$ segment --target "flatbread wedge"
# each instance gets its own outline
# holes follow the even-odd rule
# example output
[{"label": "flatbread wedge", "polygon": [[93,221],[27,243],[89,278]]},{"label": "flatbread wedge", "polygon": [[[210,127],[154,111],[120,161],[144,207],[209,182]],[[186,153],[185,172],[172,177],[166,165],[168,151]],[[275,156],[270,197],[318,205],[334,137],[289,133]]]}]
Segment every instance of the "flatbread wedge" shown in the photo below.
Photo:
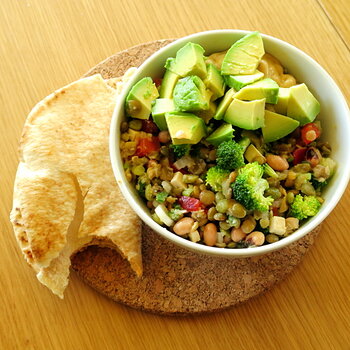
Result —
[{"label": "flatbread wedge", "polygon": [[56,91],[37,104],[27,117],[20,143],[20,162],[15,181],[13,206],[10,217],[18,243],[27,261],[36,270],[38,279],[61,298],[68,282],[71,255],[91,244],[113,246],[127,259],[138,277],[142,275],[141,241],[141,224],[138,217],[123,198],[114,178],[110,163],[108,146],[109,126],[116,99],[122,88],[123,84],[132,74],[134,70],[129,70],[122,79],[114,79],[108,82],[99,75],[81,79]]}]

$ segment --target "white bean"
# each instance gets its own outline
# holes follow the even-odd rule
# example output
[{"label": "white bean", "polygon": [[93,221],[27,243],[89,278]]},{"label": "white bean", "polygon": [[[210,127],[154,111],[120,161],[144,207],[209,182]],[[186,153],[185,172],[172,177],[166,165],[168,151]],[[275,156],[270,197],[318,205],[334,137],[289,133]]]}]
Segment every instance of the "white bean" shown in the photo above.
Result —
[{"label": "white bean", "polygon": [[175,233],[181,236],[186,236],[184,235],[189,234],[194,223],[194,221],[193,219],[189,217],[186,217],[181,219],[174,225],[173,230]]}]

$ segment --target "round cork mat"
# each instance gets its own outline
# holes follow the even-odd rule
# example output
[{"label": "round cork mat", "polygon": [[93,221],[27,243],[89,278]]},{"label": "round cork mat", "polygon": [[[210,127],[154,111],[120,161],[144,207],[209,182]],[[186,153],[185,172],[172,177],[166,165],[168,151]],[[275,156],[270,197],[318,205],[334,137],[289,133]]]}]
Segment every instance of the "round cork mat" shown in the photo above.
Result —
[{"label": "round cork mat", "polygon": [[[225,309],[246,301],[266,291],[284,278],[301,260],[313,243],[320,227],[286,248],[261,256],[250,258],[220,258],[203,255],[188,251],[162,238],[150,229],[144,225],[142,235],[142,252],[144,271],[143,276],[137,279],[129,264],[113,249],[92,246],[72,257],[72,267],[85,282],[99,292],[114,300],[135,308],[156,313],[171,315],[184,315],[217,311]],[[102,62],[88,72],[86,76],[99,73],[106,79],[121,76],[128,67],[140,65],[147,57],[160,48],[168,44],[172,40],[162,40],[139,45],[118,53]]]}]

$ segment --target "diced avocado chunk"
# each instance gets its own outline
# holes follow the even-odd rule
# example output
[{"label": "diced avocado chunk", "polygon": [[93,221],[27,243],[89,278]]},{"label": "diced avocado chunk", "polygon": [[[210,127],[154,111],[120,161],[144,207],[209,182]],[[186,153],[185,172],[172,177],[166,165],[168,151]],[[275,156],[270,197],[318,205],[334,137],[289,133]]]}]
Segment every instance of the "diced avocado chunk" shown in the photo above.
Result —
[{"label": "diced avocado chunk", "polygon": [[206,124],[208,124],[210,120],[214,117],[215,113],[216,113],[217,107],[216,103],[212,102],[209,102],[209,109],[207,110],[198,111],[197,110],[196,115],[202,118]]},{"label": "diced avocado chunk", "polygon": [[167,69],[165,73],[160,87],[159,94],[160,98],[172,98],[173,94],[173,91],[176,84],[180,77],[180,76],[170,70]]},{"label": "diced avocado chunk", "polygon": [[252,101],[242,101],[238,99],[234,98],[227,110],[225,114],[224,119],[226,122],[243,129],[250,130],[255,130],[264,126],[265,99],[261,99]]},{"label": "diced avocado chunk", "polygon": [[226,54],[222,63],[221,72],[224,75],[234,75],[253,74],[257,68],[259,62],[264,54],[264,47],[263,43],[262,38],[259,32],[253,32],[246,35],[242,38],[234,43],[231,47]]},{"label": "diced avocado chunk", "polygon": [[302,126],[313,121],[320,112],[320,104],[317,100],[309,90],[305,84],[301,84],[290,87],[290,95],[288,103],[287,112],[287,116],[299,121],[301,126]]},{"label": "diced avocado chunk", "polygon": [[266,162],[266,159],[260,151],[252,144],[250,144],[247,148],[244,154],[245,159],[250,163],[252,163],[256,161],[260,164],[262,164]]},{"label": "diced avocado chunk", "polygon": [[177,51],[175,61],[169,60],[166,63],[165,67],[180,76],[185,77],[191,75],[196,75],[203,79],[205,78],[207,74],[205,61],[204,60],[204,49],[200,45],[189,42]]},{"label": "diced avocado chunk", "polygon": [[223,98],[218,105],[216,112],[214,116],[214,119],[219,120],[223,119],[224,116],[228,107],[232,101],[234,96],[236,92],[233,88],[230,88],[225,94]]},{"label": "diced avocado chunk", "polygon": [[252,74],[246,75],[225,75],[224,78],[226,85],[233,88],[238,91],[239,90],[245,86],[253,83],[263,78],[265,74],[257,70]]},{"label": "diced avocado chunk", "polygon": [[266,110],[265,113],[265,124],[262,128],[263,137],[266,143],[275,141],[289,134],[293,131],[299,126],[299,122],[291,118],[284,116],[283,115]]},{"label": "diced avocado chunk", "polygon": [[202,138],[206,136],[206,127],[204,121],[200,118],[190,113],[170,112],[165,114],[165,116],[168,128],[172,141],[172,143],[176,145],[181,144],[197,144]]},{"label": "diced avocado chunk", "polygon": [[211,94],[206,88],[202,80],[197,76],[189,76],[179,80],[176,85],[174,89],[173,96],[175,107],[177,111],[192,111],[207,110],[209,107],[209,103]]},{"label": "diced avocado chunk", "polygon": [[281,88],[280,86],[278,94],[278,99],[277,103],[274,107],[275,111],[280,114],[287,115],[287,109],[290,93],[290,88]]},{"label": "diced avocado chunk", "polygon": [[160,130],[167,130],[167,126],[165,118],[165,113],[175,111],[175,108],[173,100],[168,98],[159,98],[154,101],[154,103],[152,107],[152,114],[153,120],[156,124]]},{"label": "diced avocado chunk", "polygon": [[235,98],[243,100],[253,100],[265,98],[267,103],[277,104],[278,98],[279,85],[273,80],[269,78],[261,80],[246,86],[240,90],[236,93]]},{"label": "diced avocado chunk", "polygon": [[224,80],[219,71],[213,64],[209,64],[208,66],[207,64],[207,77],[205,78],[204,83],[208,89],[212,91],[212,95],[211,100],[213,101],[217,99],[218,98],[223,96],[225,91],[225,84]]},{"label": "diced avocado chunk", "polygon": [[150,77],[144,77],[133,86],[127,96],[125,104],[126,113],[130,116],[134,118],[143,119],[148,119],[150,115],[151,111],[151,104],[159,95],[158,91],[153,81]]},{"label": "diced avocado chunk", "polygon": [[218,146],[221,142],[232,140],[233,136],[234,129],[233,129],[231,124],[224,123],[206,138],[207,142],[215,146]]}]

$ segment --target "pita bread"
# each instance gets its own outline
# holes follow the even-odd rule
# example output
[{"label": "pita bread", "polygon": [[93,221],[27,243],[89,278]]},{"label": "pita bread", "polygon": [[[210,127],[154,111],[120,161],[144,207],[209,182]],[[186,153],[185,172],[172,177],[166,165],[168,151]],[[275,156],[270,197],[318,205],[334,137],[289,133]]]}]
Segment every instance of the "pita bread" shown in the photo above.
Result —
[{"label": "pita bread", "polygon": [[61,298],[68,283],[70,256],[90,244],[113,245],[128,261],[138,276],[142,275],[141,242],[141,224],[137,216],[125,201],[116,185],[110,163],[108,146],[109,126],[117,95],[121,91],[123,84],[134,73],[132,68],[122,78],[117,78],[107,82],[97,75],[79,80],[53,93],[37,104],[27,118],[20,143],[20,161],[15,182],[13,208],[10,215],[17,240],[28,263],[36,270],[38,279]]}]

